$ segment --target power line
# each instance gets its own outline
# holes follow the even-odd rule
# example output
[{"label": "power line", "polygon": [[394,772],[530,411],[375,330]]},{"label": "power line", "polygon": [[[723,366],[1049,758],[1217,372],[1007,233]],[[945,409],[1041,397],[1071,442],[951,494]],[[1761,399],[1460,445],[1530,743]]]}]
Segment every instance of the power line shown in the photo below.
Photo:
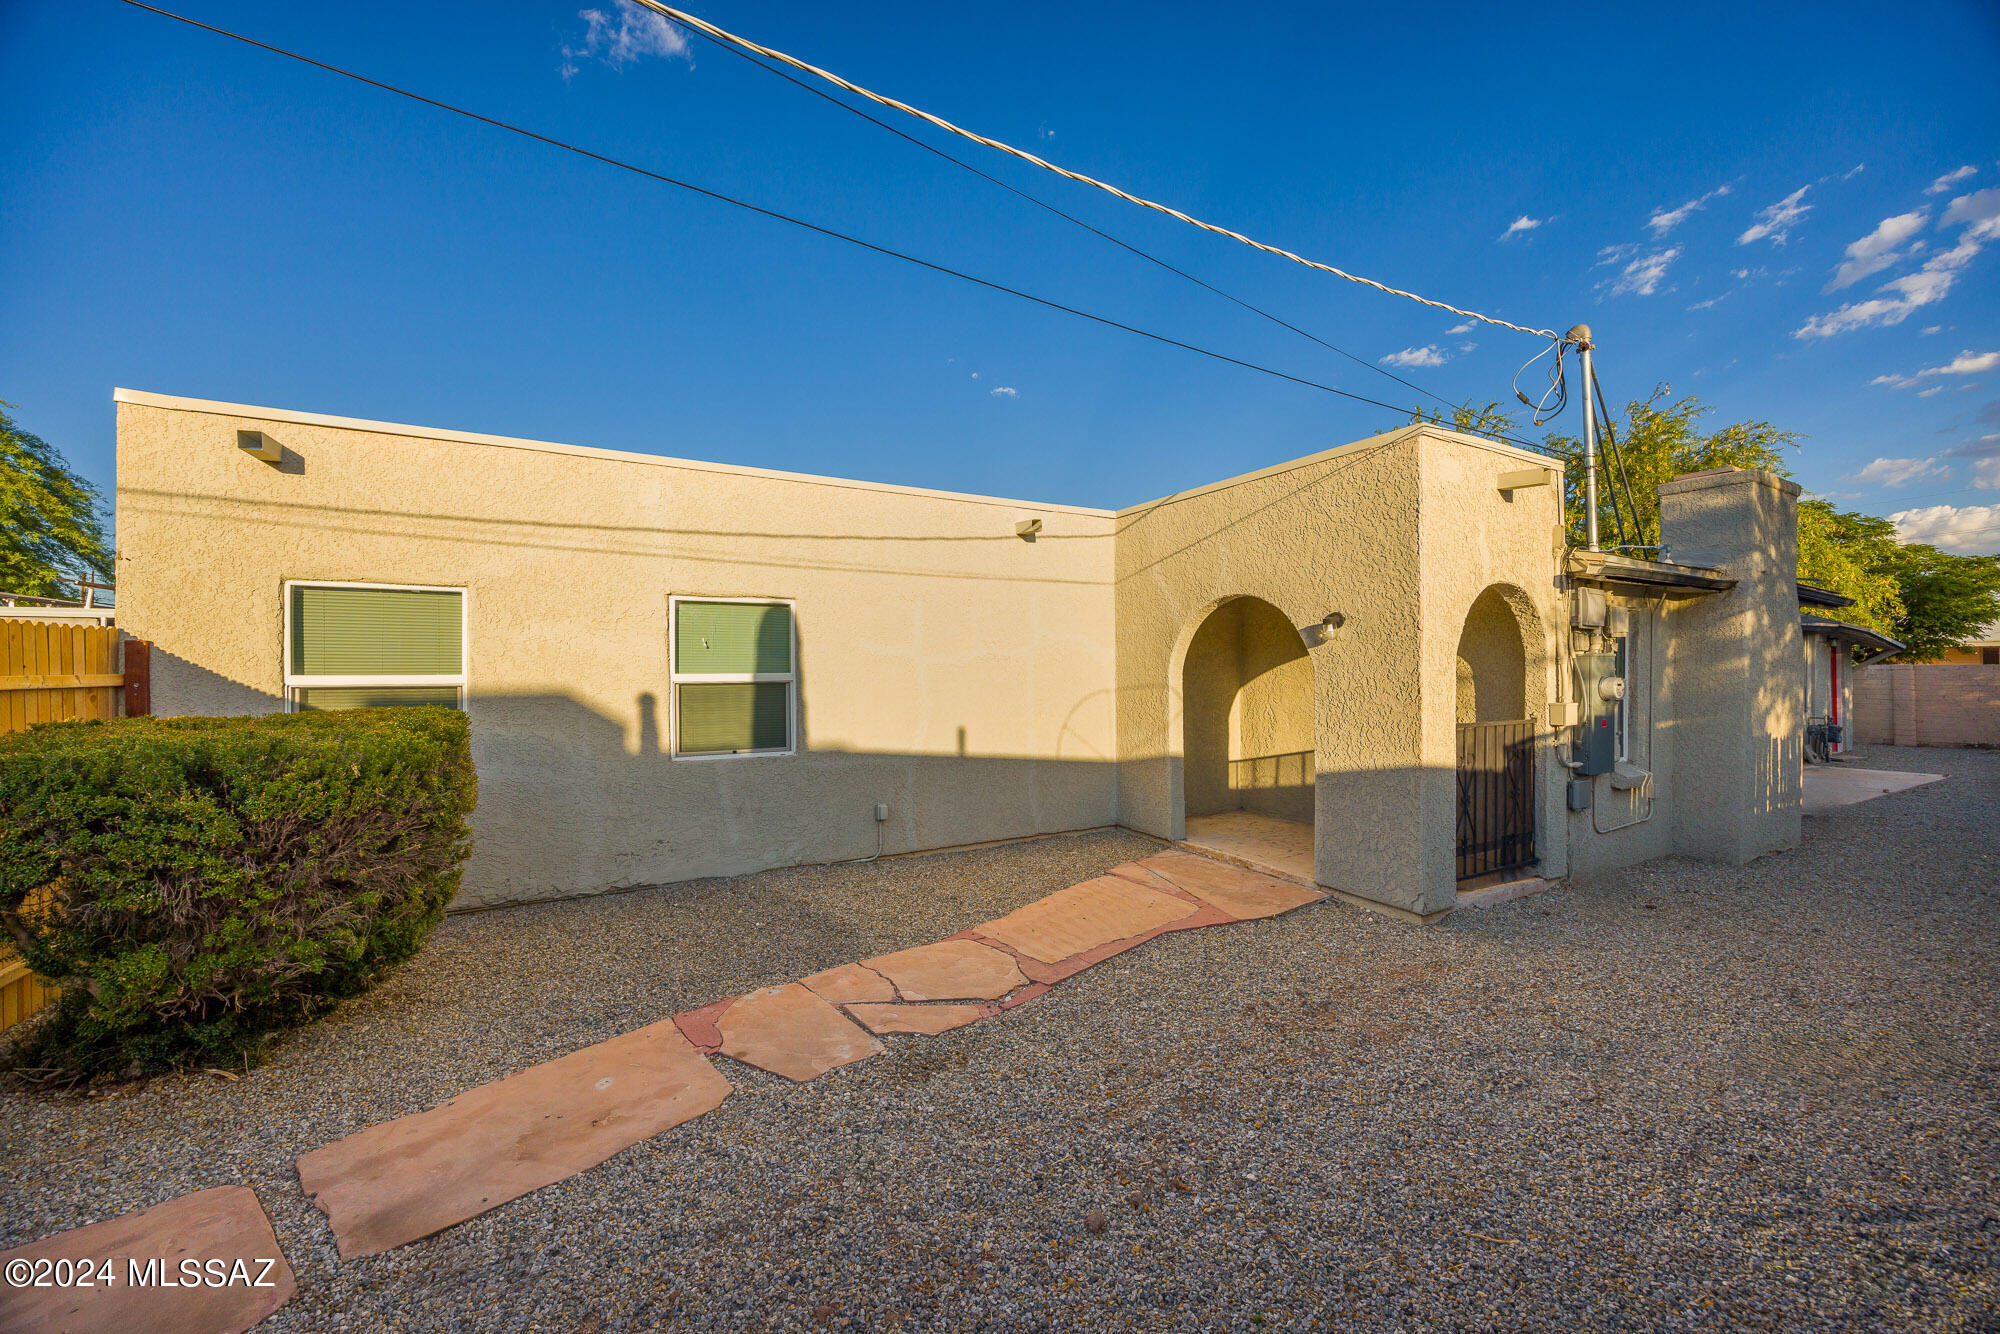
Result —
[{"label": "power line", "polygon": [[722,50],[799,88],[1009,192],[1026,201],[1259,316],[1391,380],[1450,407],[1459,406],[1447,398],[1383,368],[1218,287],[1145,250],[1099,228],[1041,198],[979,168],[767,62],[744,49],[719,40],[697,29],[697,33]]},{"label": "power line", "polygon": [[1242,359],[1045,298],[758,205],[474,111],[429,97],[287,49],[136,0],[120,0],[121,3],[306,64],[333,74],[663,183],[889,257],[1106,326],[1260,373],[1406,416],[1410,409]]},{"label": "power line", "polygon": [[1547,339],[1559,338],[1553,330],[1537,330],[1426,298],[1291,252],[1194,217],[1172,207],[1140,197],[1095,178],[1063,168],[1029,152],[969,130],[903,102],[872,91],[812,64],[732,33],[657,0],[635,0],[653,11],[733,46],[773,59],[883,106],[909,114],[947,132],[1010,155],[1067,179],[1102,190],[1136,205],[1170,216],[1197,228],[1238,241],[1253,248],[1341,278],[1467,318]]}]

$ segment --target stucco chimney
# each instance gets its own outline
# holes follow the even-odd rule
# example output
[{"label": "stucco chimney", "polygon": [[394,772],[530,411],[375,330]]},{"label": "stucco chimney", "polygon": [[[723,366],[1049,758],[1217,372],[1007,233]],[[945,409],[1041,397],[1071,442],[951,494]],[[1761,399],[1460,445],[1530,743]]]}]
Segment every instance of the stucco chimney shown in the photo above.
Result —
[{"label": "stucco chimney", "polygon": [[1803,651],[1797,590],[1797,485],[1768,471],[1730,468],[1681,476],[1659,487],[1661,535],[1675,562],[1716,567],[1740,581],[1731,592],[1680,603],[1670,611],[1667,681],[1675,719],[1674,848],[1679,854],[1739,864],[1763,854],[1796,846],[1800,838],[1803,731]]}]

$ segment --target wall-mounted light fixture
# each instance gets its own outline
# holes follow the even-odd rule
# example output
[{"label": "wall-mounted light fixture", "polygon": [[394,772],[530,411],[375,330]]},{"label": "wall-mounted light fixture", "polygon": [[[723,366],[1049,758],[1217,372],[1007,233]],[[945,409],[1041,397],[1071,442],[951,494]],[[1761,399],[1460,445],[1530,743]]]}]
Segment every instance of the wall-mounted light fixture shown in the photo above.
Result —
[{"label": "wall-mounted light fixture", "polygon": [[1033,541],[1043,528],[1043,520],[1038,517],[1019,520],[1015,525],[1015,533],[1024,540]]},{"label": "wall-mounted light fixture", "polygon": [[1299,628],[1298,632],[1306,648],[1311,649],[1327,643],[1332,638],[1332,632],[1342,627],[1346,619],[1342,612],[1330,612],[1320,621]]}]

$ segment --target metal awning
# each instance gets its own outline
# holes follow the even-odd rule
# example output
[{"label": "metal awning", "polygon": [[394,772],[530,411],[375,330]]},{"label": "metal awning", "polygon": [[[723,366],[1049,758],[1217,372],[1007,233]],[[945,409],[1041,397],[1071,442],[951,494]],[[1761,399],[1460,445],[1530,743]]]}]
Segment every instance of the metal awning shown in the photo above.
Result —
[{"label": "metal awning", "polygon": [[1579,550],[1570,552],[1568,566],[1571,577],[1582,582],[1637,589],[1653,596],[1696,597],[1733,589],[1739,581],[1715,568],[1639,559],[1615,553]]},{"label": "metal awning", "polygon": [[1868,627],[1838,621],[1802,612],[1801,627],[1804,634],[1863,649],[1871,653],[1870,661],[1905,651],[1905,644]]},{"label": "metal awning", "polygon": [[1855,600],[1801,579],[1798,583],[1798,592],[1800,603],[1804,606],[1828,608],[1841,608],[1855,605]]}]

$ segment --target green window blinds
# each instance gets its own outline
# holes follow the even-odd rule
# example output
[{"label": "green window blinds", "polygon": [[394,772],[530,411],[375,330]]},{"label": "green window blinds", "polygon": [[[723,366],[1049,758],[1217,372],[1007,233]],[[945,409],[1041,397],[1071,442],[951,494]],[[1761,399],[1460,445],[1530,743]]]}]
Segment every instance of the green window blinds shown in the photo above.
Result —
[{"label": "green window blinds", "polygon": [[291,591],[291,671],[295,676],[458,676],[463,672],[462,597],[460,593],[385,589],[294,586]]},{"label": "green window blinds", "polygon": [[682,753],[700,754],[789,749],[789,683],[682,683],[678,684],[678,748]]},{"label": "green window blinds", "polygon": [[301,688],[296,691],[297,707],[302,711],[335,710],[363,708],[428,705],[455,708],[459,705],[458,688],[454,686],[434,687],[359,686],[355,687],[317,687]]},{"label": "green window blinds", "polygon": [[784,604],[687,600],[674,603],[674,673],[678,754],[716,754],[788,750],[791,745],[791,709],[793,674],[791,609]]},{"label": "green window blinds", "polygon": [[675,673],[681,675],[715,675],[789,674],[792,669],[791,609],[783,604],[682,601],[676,603]]}]

